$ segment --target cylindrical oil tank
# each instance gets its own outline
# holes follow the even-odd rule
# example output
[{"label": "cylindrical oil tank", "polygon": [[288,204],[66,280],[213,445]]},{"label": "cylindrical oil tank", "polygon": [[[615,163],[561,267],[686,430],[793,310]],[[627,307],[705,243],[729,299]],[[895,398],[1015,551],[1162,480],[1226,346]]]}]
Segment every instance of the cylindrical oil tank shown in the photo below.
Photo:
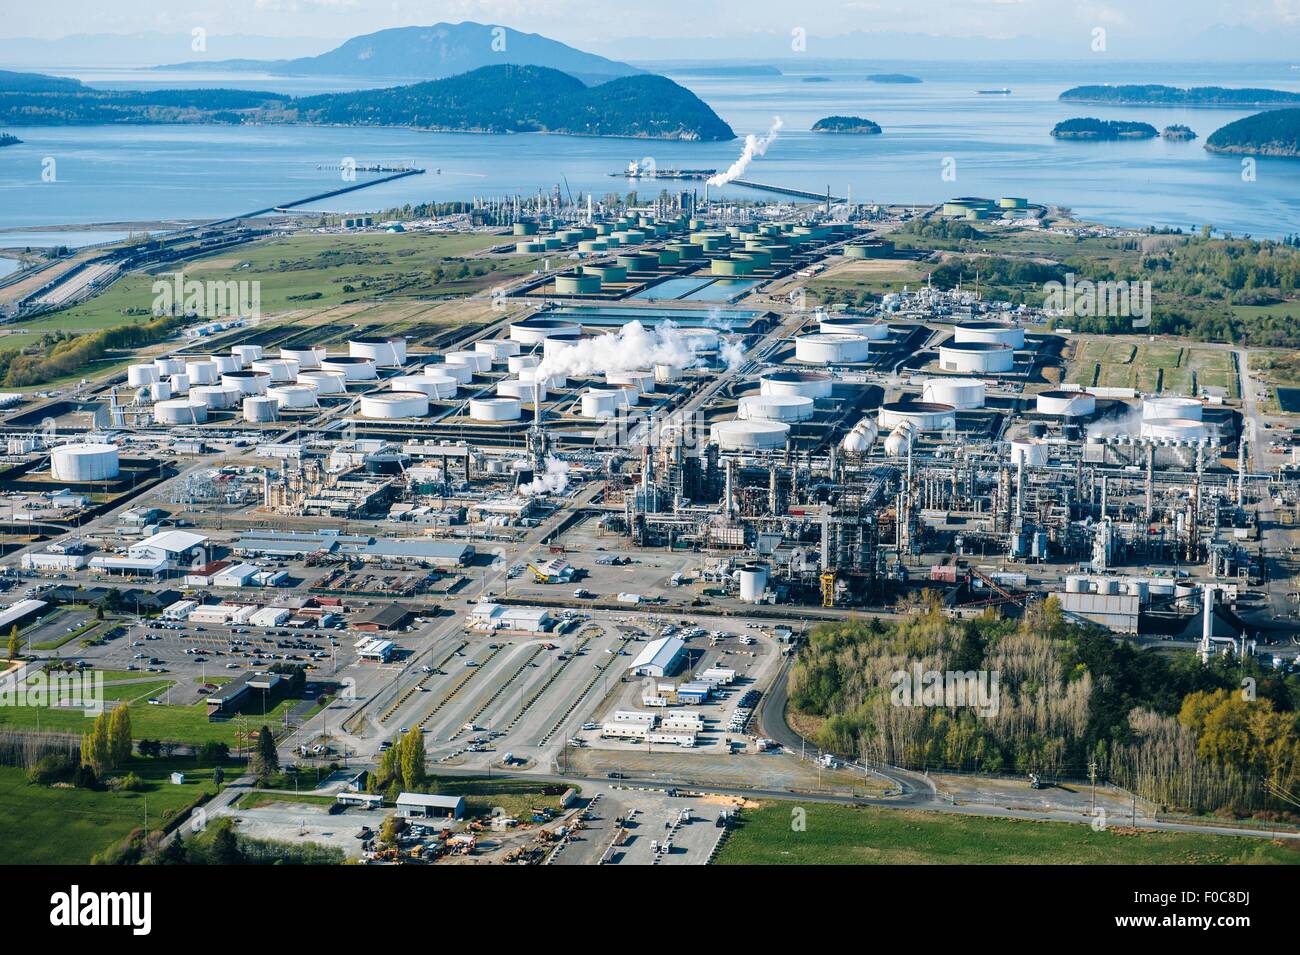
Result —
[{"label": "cylindrical oil tank", "polygon": [[264,395],[271,382],[271,376],[268,372],[250,370],[244,371],[237,371],[222,374],[221,382],[223,387],[238,389],[242,395]]},{"label": "cylindrical oil tank", "polygon": [[1048,445],[1037,439],[1030,438],[1022,440],[1018,439],[1010,441],[1010,463],[1014,466],[1039,467],[1046,466],[1048,462]]},{"label": "cylindrical oil tank", "polygon": [[199,424],[206,422],[208,418],[209,408],[207,404],[194,398],[174,399],[157,403],[154,407],[154,420],[158,425],[173,426]]},{"label": "cylindrical oil tank", "polygon": [[409,419],[427,416],[429,412],[429,396],[421,392],[388,392],[371,395],[363,395],[360,400],[360,414],[364,417],[376,419]]},{"label": "cylindrical oil tank", "polygon": [[209,410],[224,410],[236,407],[241,398],[242,393],[238,388],[221,385],[211,385],[191,388],[189,396],[193,401],[202,402]]},{"label": "cylindrical oil tank", "polygon": [[437,375],[422,374],[399,376],[389,380],[388,385],[392,391],[405,392],[422,392],[432,399],[455,397],[458,384],[456,380],[446,375]]},{"label": "cylindrical oil tank", "polygon": [[261,423],[275,421],[279,412],[279,404],[274,396],[266,395],[254,395],[243,398],[242,409],[242,414],[244,421],[252,423]]},{"label": "cylindrical oil tank", "polygon": [[814,399],[805,396],[791,395],[752,395],[740,398],[737,410],[738,418],[744,420],[753,420],[757,419],[790,422],[798,422],[810,419],[814,413]]},{"label": "cylindrical oil tank", "polygon": [[616,395],[619,401],[621,407],[631,407],[638,404],[642,395],[637,385],[625,384],[617,384],[609,387]]},{"label": "cylindrical oil tank", "polygon": [[517,398],[499,397],[470,399],[469,408],[469,416],[475,420],[484,421],[508,421],[520,419],[521,414],[521,403]]},{"label": "cylindrical oil tank", "polygon": [[104,443],[78,443],[56,447],[51,453],[51,475],[55,480],[78,482],[86,482],[112,479],[119,475],[119,454],[116,445]]},{"label": "cylindrical oil tank", "polygon": [[970,410],[984,407],[986,394],[985,383],[981,381],[959,378],[933,378],[925,381],[923,388],[923,401],[950,405],[957,409]]},{"label": "cylindrical oil tank", "polygon": [[1096,580],[1098,594],[1113,596],[1120,594],[1120,582],[1118,578],[1110,577],[1101,577]]},{"label": "cylindrical oil tank", "polygon": [[264,354],[262,346],[254,344],[232,346],[231,353],[240,359],[242,367],[248,367],[254,362],[262,359]]},{"label": "cylindrical oil tank", "polygon": [[669,363],[657,363],[654,367],[654,375],[656,384],[673,384],[681,381],[683,377],[683,371],[680,366]]},{"label": "cylindrical oil tank", "polygon": [[884,322],[873,321],[864,317],[838,316],[824,316],[819,321],[819,332],[826,334],[848,334],[859,335],[871,341],[885,340],[889,335],[889,325]]},{"label": "cylindrical oil tank", "polygon": [[182,395],[188,393],[190,386],[190,382],[188,374],[182,373],[171,375],[168,380],[171,386],[174,395]]},{"label": "cylindrical oil tank", "polygon": [[524,345],[536,344],[550,338],[578,338],[581,334],[580,326],[570,321],[554,319],[531,318],[511,325],[509,334],[510,338]]},{"label": "cylindrical oil tank", "polygon": [[491,356],[475,351],[459,351],[450,353],[445,356],[446,363],[467,366],[471,368],[474,373],[481,373],[490,371],[492,366]]},{"label": "cylindrical oil tank", "polygon": [[795,357],[797,360],[813,363],[840,363],[865,361],[868,357],[869,341],[864,336],[844,333],[818,333],[796,337]]},{"label": "cylindrical oil tank", "polygon": [[158,371],[160,378],[166,378],[176,374],[184,373],[185,369],[185,360],[181,358],[168,357],[155,359],[154,364]]},{"label": "cylindrical oil tank", "polygon": [[607,389],[590,389],[582,395],[581,404],[581,412],[583,417],[592,418],[609,418],[615,416],[619,407],[619,396],[615,391]]},{"label": "cylindrical oil tank", "polygon": [[287,384],[295,381],[299,368],[298,362],[291,359],[265,359],[251,362],[251,370],[255,371],[264,372],[270,375],[270,385]]},{"label": "cylindrical oil tank", "polygon": [[191,386],[214,385],[217,381],[219,376],[217,366],[209,360],[186,362],[186,372]]},{"label": "cylindrical oil tank", "polygon": [[886,403],[879,409],[878,420],[881,429],[893,428],[905,423],[909,424],[920,432],[950,430],[956,427],[955,409],[952,405],[925,401],[899,401]]},{"label": "cylindrical oil tank", "polygon": [[711,426],[711,438],[722,450],[739,451],[774,450],[785,447],[791,426],[782,422],[763,420],[744,420],[736,419],[716,423]]},{"label": "cylindrical oil tank", "polygon": [[979,374],[992,374],[1010,372],[1014,365],[1014,350],[1010,345],[977,341],[975,342],[949,342],[939,346],[940,367],[945,371]]},{"label": "cylindrical oil tank", "polygon": [[173,396],[173,389],[170,379],[166,379],[152,384],[149,387],[150,399],[155,402],[171,399]]},{"label": "cylindrical oil tank", "polygon": [[427,375],[438,375],[452,377],[461,385],[471,384],[476,368],[474,364],[459,364],[445,361],[441,363],[426,365],[423,372]]},{"label": "cylindrical oil tank", "polygon": [[1202,420],[1204,407],[1201,401],[1193,398],[1168,396],[1147,398],[1143,400],[1142,412],[1144,420],[1171,418],[1169,419]]},{"label": "cylindrical oil tank", "polygon": [[366,455],[363,461],[363,466],[368,474],[379,476],[400,474],[402,470],[410,466],[410,457],[406,454],[387,452],[378,452]]},{"label": "cylindrical oil tank", "polygon": [[341,395],[346,393],[346,385],[344,376],[338,373],[319,370],[312,371],[300,371],[296,379],[299,384],[314,387],[318,396],[326,396]]},{"label": "cylindrical oil tank", "polygon": [[356,382],[374,380],[378,377],[378,365],[372,358],[350,356],[328,356],[321,361],[321,370],[342,374],[346,382]]},{"label": "cylindrical oil tank", "polygon": [[536,382],[517,379],[504,379],[497,384],[496,392],[498,396],[518,399],[526,403],[530,403],[535,399],[542,401],[547,400],[548,393],[544,382]]},{"label": "cylindrical oil tank", "polygon": [[652,393],[655,388],[655,376],[653,371],[645,370],[631,370],[627,371],[612,371],[605,373],[606,384],[615,385],[630,384],[636,386],[642,394]]},{"label": "cylindrical oil tank", "polygon": [[318,394],[316,389],[310,385],[304,384],[297,384],[272,387],[268,389],[267,395],[276,400],[280,409],[308,409],[318,407]]},{"label": "cylindrical oil tank", "polygon": [[406,340],[398,336],[391,337],[364,337],[348,340],[349,356],[360,358],[368,358],[374,361],[378,367],[389,368],[400,368],[405,364],[407,355],[406,350]]},{"label": "cylindrical oil tank", "polygon": [[537,356],[529,354],[530,355],[512,355],[507,358],[507,369],[509,373],[517,375],[525,370],[535,368],[540,364],[540,360]]},{"label": "cylindrical oil tank", "polygon": [[230,355],[212,355],[209,360],[216,366],[218,374],[222,375],[239,371],[243,368],[243,363],[241,358],[237,355],[232,354]]},{"label": "cylindrical oil tank", "polygon": [[1084,575],[1079,575],[1068,575],[1066,578],[1066,592],[1076,594],[1089,592],[1089,585],[1088,578]]},{"label": "cylindrical oil tank", "polygon": [[1018,326],[1007,325],[999,322],[976,321],[957,324],[954,333],[954,340],[958,343],[977,343],[1006,345],[1014,349],[1024,348],[1024,329]]},{"label": "cylindrical oil tank", "polygon": [[160,373],[155,364],[134,364],[127,367],[127,384],[134,388],[142,388],[160,380]]},{"label": "cylindrical oil tank", "polygon": [[1209,439],[1213,431],[1212,426],[1199,419],[1189,418],[1153,418],[1143,420],[1141,426],[1141,436],[1149,439],[1194,442]]},{"label": "cylindrical oil tank", "polygon": [[575,274],[573,275],[560,275],[555,278],[555,294],[560,296],[577,295],[595,295],[601,291],[602,283],[598,276],[589,274]]},{"label": "cylindrical oil tank", "polygon": [[760,393],[766,395],[800,395],[816,399],[828,397],[832,394],[833,380],[829,374],[820,372],[805,372],[779,371],[763,375],[760,379]]},{"label": "cylindrical oil tank", "polygon": [[296,347],[280,347],[279,355],[282,360],[297,362],[299,370],[316,370],[320,368],[321,361],[327,355],[326,348],[319,346],[300,346]]},{"label": "cylindrical oil tank", "polygon": [[1085,391],[1051,390],[1037,394],[1035,407],[1038,414],[1065,417],[1083,417],[1093,414],[1096,409],[1096,400],[1094,395]]},{"label": "cylindrical oil tank", "polygon": [[738,572],[739,599],[748,603],[756,603],[760,601],[767,588],[768,580],[768,566],[763,564],[754,563],[742,566]]},{"label": "cylindrical oil tank", "polygon": [[511,356],[516,356],[520,354],[520,344],[516,341],[509,339],[491,339],[478,341],[474,345],[474,350],[479,353],[487,355],[493,363],[506,362]]}]

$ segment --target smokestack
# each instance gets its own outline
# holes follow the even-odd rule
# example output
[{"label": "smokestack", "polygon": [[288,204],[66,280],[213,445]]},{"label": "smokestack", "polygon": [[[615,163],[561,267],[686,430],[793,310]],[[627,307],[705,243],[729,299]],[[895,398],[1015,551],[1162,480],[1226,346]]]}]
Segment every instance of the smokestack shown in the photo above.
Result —
[{"label": "smokestack", "polygon": [[1214,600],[1214,585],[1206,584],[1203,588],[1203,601],[1202,634],[1199,652],[1202,663],[1207,663],[1211,653],[1211,641]]}]

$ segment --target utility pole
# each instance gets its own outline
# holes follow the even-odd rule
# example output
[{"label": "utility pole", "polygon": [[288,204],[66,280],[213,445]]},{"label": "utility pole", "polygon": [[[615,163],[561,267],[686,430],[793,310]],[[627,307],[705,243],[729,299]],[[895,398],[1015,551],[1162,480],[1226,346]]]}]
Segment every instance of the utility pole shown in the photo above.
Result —
[{"label": "utility pole", "polygon": [[1096,810],[1096,778],[1097,764],[1094,758],[1089,764],[1089,774],[1092,786],[1092,811],[1095,816]]}]

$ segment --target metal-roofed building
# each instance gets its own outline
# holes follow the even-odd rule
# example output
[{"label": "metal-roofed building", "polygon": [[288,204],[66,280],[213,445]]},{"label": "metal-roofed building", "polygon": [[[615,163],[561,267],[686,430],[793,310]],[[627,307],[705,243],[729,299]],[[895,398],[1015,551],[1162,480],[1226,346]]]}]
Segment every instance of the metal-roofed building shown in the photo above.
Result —
[{"label": "metal-roofed building", "polygon": [[629,666],[628,670],[636,675],[659,677],[671,675],[679,665],[685,653],[685,643],[680,637],[668,636],[651,641],[647,644]]},{"label": "metal-roofed building", "polygon": [[401,792],[397,798],[396,805],[398,814],[408,818],[413,817],[423,818],[433,816],[442,816],[460,820],[464,814],[465,802],[464,797],[421,793]]}]

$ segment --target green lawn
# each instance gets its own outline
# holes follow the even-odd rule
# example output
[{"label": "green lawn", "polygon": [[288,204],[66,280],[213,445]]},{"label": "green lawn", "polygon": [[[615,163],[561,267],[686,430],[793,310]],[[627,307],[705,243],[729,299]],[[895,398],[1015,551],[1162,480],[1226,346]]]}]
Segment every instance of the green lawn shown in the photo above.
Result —
[{"label": "green lawn", "polygon": [[793,813],[799,803],[778,802],[743,811],[736,829],[719,855],[718,864],[1153,864],[1192,865],[1246,863],[1300,863],[1300,845],[1288,843],[1276,845],[1259,838],[1163,832],[1136,832],[1119,828],[1098,832],[1085,825],[977,817],[913,811],[805,803],[806,827],[803,832],[792,829]]},{"label": "green lawn", "polygon": [[239,808],[247,810],[275,804],[291,804],[325,806],[331,805],[336,801],[334,796],[304,793],[300,794],[258,791],[249,793],[239,799]]},{"label": "green lawn", "polygon": [[1239,398],[1239,383],[1229,351],[1205,348],[1165,341],[1148,342],[1110,341],[1099,339],[1081,339],[1074,342],[1074,352],[1066,376],[1067,381],[1085,386],[1127,387],[1150,393],[1194,394],[1207,387],[1222,388],[1230,398]]},{"label": "green lawn", "polygon": [[[133,759],[127,769],[145,779],[149,788],[140,792],[113,792],[44,787],[27,783],[24,769],[0,766],[0,864],[85,864],[96,853],[122,840],[134,829],[143,827],[147,810],[149,828],[156,829],[203,793],[215,793],[211,768],[198,769],[188,760]],[[185,772],[185,784],[171,785],[168,776],[174,770]],[[233,778],[235,769],[226,770],[227,779]]]}]

